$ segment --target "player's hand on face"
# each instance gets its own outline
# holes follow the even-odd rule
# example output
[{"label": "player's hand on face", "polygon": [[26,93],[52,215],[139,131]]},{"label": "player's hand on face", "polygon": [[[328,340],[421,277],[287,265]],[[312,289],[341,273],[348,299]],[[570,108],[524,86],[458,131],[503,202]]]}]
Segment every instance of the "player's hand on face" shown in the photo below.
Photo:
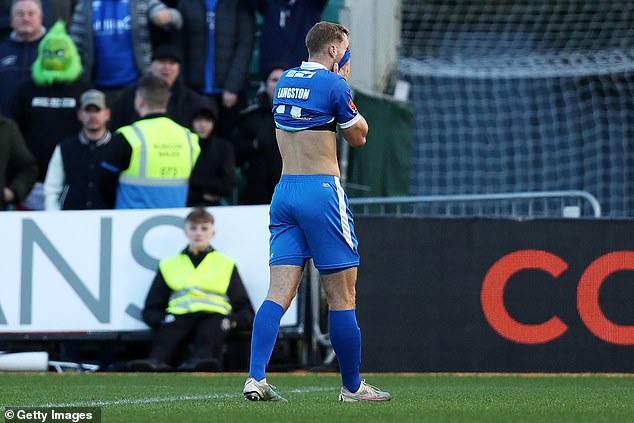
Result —
[{"label": "player's hand on face", "polygon": [[338,69],[337,73],[341,76],[347,81],[349,80],[350,71],[351,67],[350,65],[350,61],[348,61],[342,68]]}]

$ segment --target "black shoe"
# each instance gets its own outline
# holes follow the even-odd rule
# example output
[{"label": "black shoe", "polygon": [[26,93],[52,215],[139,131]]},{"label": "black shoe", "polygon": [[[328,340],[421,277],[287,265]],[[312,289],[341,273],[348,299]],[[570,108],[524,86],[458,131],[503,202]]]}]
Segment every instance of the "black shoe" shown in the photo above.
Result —
[{"label": "black shoe", "polygon": [[173,371],[173,369],[170,365],[161,362],[155,359],[150,358],[146,359],[142,359],[130,361],[127,366],[129,371],[138,372],[166,372]]},{"label": "black shoe", "polygon": [[185,372],[219,372],[223,369],[219,361],[215,359],[198,359],[194,360],[187,361],[178,366],[177,370]]}]

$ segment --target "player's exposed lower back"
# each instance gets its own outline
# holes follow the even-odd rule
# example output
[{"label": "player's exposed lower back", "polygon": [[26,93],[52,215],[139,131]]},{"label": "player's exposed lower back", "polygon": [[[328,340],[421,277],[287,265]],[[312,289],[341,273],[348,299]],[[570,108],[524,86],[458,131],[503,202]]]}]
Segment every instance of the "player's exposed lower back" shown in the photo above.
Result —
[{"label": "player's exposed lower back", "polygon": [[335,133],[328,131],[321,131],[307,130],[295,132],[290,132],[277,129],[276,134],[279,148],[283,163],[282,174],[319,174],[339,176],[339,168],[337,159],[336,138]]}]

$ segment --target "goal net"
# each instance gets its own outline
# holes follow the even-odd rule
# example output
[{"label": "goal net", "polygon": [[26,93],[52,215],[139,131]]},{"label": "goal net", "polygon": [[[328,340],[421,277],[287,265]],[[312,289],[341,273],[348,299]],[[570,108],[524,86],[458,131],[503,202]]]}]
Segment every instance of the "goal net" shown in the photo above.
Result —
[{"label": "goal net", "polygon": [[411,195],[467,194],[558,190],[586,190],[599,199],[605,216],[626,216],[634,214],[634,80],[634,2],[628,0],[402,0],[402,30],[399,72],[409,82],[416,115],[414,143],[412,150]]}]

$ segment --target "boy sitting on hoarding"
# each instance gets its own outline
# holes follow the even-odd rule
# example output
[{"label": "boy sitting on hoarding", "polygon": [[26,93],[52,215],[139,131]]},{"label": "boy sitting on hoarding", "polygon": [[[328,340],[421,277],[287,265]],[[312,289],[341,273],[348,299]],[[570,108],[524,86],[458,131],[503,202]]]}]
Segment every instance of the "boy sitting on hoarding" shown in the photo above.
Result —
[{"label": "boy sitting on hoarding", "polygon": [[221,353],[226,336],[231,329],[251,329],[254,311],[233,259],[215,250],[210,243],[215,234],[213,216],[203,208],[194,208],[185,220],[185,234],[190,244],[178,255],[162,260],[147,297],[142,315],[144,321],[157,332],[148,359],[130,361],[129,369],[133,371],[170,371],[174,369],[181,371],[222,371]]}]

